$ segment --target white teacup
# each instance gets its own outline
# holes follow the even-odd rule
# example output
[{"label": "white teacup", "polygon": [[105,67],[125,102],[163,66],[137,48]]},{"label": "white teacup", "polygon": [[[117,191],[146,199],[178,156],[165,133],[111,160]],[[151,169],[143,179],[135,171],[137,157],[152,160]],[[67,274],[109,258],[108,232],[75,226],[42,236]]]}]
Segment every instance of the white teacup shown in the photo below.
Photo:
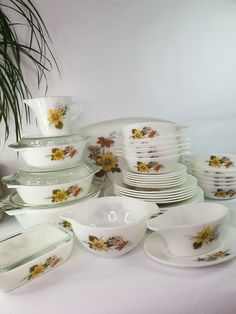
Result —
[{"label": "white teacup", "polygon": [[177,256],[193,256],[205,254],[217,248],[222,234],[222,230],[229,212],[228,208],[219,204],[213,203],[197,203],[195,204],[190,204],[168,209],[164,214],[155,218],[148,220],[147,224],[148,228],[159,233],[164,237],[171,253]]},{"label": "white teacup", "polygon": [[[23,100],[25,104],[29,106],[35,113],[40,131],[43,136],[60,136],[69,134],[74,121],[77,119],[81,111],[80,106],[77,104],[72,104],[72,99],[68,96],[56,96],[54,97],[46,97],[27,99]],[[72,111],[72,106],[76,105],[76,112]]]}]

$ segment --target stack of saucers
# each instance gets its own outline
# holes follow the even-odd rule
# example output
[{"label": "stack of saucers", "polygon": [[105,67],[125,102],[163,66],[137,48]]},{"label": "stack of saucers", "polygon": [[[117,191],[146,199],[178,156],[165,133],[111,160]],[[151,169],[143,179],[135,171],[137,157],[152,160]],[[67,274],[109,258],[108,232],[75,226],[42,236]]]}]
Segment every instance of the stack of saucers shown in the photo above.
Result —
[{"label": "stack of saucers", "polygon": [[196,155],[186,156],[181,160],[186,165],[188,169],[188,173],[190,173],[197,177],[198,183],[202,188],[206,197],[213,199],[224,200],[231,199],[236,197],[236,156],[229,154],[211,154],[207,155]]},{"label": "stack of saucers", "polygon": [[[16,189],[16,194],[9,197],[8,209],[12,206],[17,219],[21,209],[26,207],[29,215],[37,209],[44,209],[40,213],[44,222],[54,222],[49,219],[45,221],[45,215],[52,210],[59,213],[58,205],[70,204],[70,202],[79,202],[87,198],[93,197],[98,194],[99,188],[94,186],[92,182],[95,173],[99,171],[101,167],[94,165],[90,165],[82,161],[82,157],[84,150],[89,138],[83,136],[78,132],[73,134],[70,129],[70,124],[69,115],[71,104],[70,97],[48,97],[29,100],[31,104],[35,106],[36,115],[40,122],[40,134],[22,138],[17,144],[8,145],[20,154],[20,161],[23,161],[23,165],[19,162],[16,173],[2,178],[3,183],[7,185],[7,187]],[[34,223],[40,223],[41,219],[31,219]],[[16,209],[13,199],[17,199],[18,204]],[[59,219],[60,216],[52,215],[54,220]]]}]

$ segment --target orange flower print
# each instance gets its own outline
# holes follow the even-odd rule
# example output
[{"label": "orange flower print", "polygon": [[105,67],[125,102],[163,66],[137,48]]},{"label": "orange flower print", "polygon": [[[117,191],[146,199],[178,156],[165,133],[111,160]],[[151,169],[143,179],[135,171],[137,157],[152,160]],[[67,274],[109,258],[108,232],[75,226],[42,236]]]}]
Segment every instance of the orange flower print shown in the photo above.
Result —
[{"label": "orange flower print", "polygon": [[72,195],[75,197],[77,197],[80,193],[82,189],[82,188],[78,186],[73,190]]},{"label": "orange flower print", "polygon": [[108,147],[106,148],[112,147],[110,146],[114,144],[114,140],[112,139],[102,137],[98,137],[97,145],[98,144],[100,144],[102,148],[103,147]]},{"label": "orange flower print", "polygon": [[115,143],[115,138],[114,133],[111,133],[109,137],[105,137],[101,136],[97,138],[97,140],[96,144],[99,144],[97,145],[90,145],[88,148],[89,154],[89,158],[93,160],[96,165],[101,166],[101,170],[95,174],[95,176],[100,177],[105,177],[105,181],[107,179],[108,175],[109,172],[113,172],[112,173],[121,171],[118,164],[119,160],[117,156],[110,150]]},{"label": "orange flower print", "polygon": [[152,128],[147,134],[148,138],[153,138],[157,136],[158,134],[156,130],[152,130]]}]

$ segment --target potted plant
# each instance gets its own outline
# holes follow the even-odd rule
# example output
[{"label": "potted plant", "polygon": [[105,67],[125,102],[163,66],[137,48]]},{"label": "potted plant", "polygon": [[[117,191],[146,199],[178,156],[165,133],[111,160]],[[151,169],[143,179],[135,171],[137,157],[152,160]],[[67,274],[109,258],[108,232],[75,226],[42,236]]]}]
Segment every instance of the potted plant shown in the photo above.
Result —
[{"label": "potted plant", "polygon": [[[29,111],[23,104],[23,99],[31,97],[32,80],[38,89],[44,82],[45,94],[47,89],[47,75],[55,66],[59,72],[57,63],[50,47],[51,41],[48,31],[43,20],[35,6],[31,0],[10,0],[6,1],[1,1],[0,6],[0,123],[5,125],[5,141],[13,128],[17,141],[21,136],[22,125],[24,116],[29,122]],[[26,71],[30,72],[30,88],[25,75]],[[22,33],[26,38],[22,39]]]}]

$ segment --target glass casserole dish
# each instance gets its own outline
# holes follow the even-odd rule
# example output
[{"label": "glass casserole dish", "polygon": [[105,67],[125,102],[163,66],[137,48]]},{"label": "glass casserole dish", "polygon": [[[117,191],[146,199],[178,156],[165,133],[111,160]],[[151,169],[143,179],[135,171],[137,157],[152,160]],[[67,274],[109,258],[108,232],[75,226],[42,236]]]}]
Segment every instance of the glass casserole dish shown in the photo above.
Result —
[{"label": "glass casserole dish", "polygon": [[73,245],[73,235],[70,231],[55,225],[51,225],[45,224],[26,229],[19,233],[13,234],[3,239],[0,239],[0,290],[5,292],[16,288],[47,272],[67,260],[71,252]]},{"label": "glass casserole dish", "polygon": [[100,166],[85,164],[87,163],[77,163],[71,168],[55,170],[54,169],[40,170],[34,168],[28,167],[21,168],[13,175],[3,177],[2,182],[7,185],[8,188],[15,188],[24,202],[31,205],[42,205],[66,202],[84,197],[89,192],[94,174],[100,170]]}]

